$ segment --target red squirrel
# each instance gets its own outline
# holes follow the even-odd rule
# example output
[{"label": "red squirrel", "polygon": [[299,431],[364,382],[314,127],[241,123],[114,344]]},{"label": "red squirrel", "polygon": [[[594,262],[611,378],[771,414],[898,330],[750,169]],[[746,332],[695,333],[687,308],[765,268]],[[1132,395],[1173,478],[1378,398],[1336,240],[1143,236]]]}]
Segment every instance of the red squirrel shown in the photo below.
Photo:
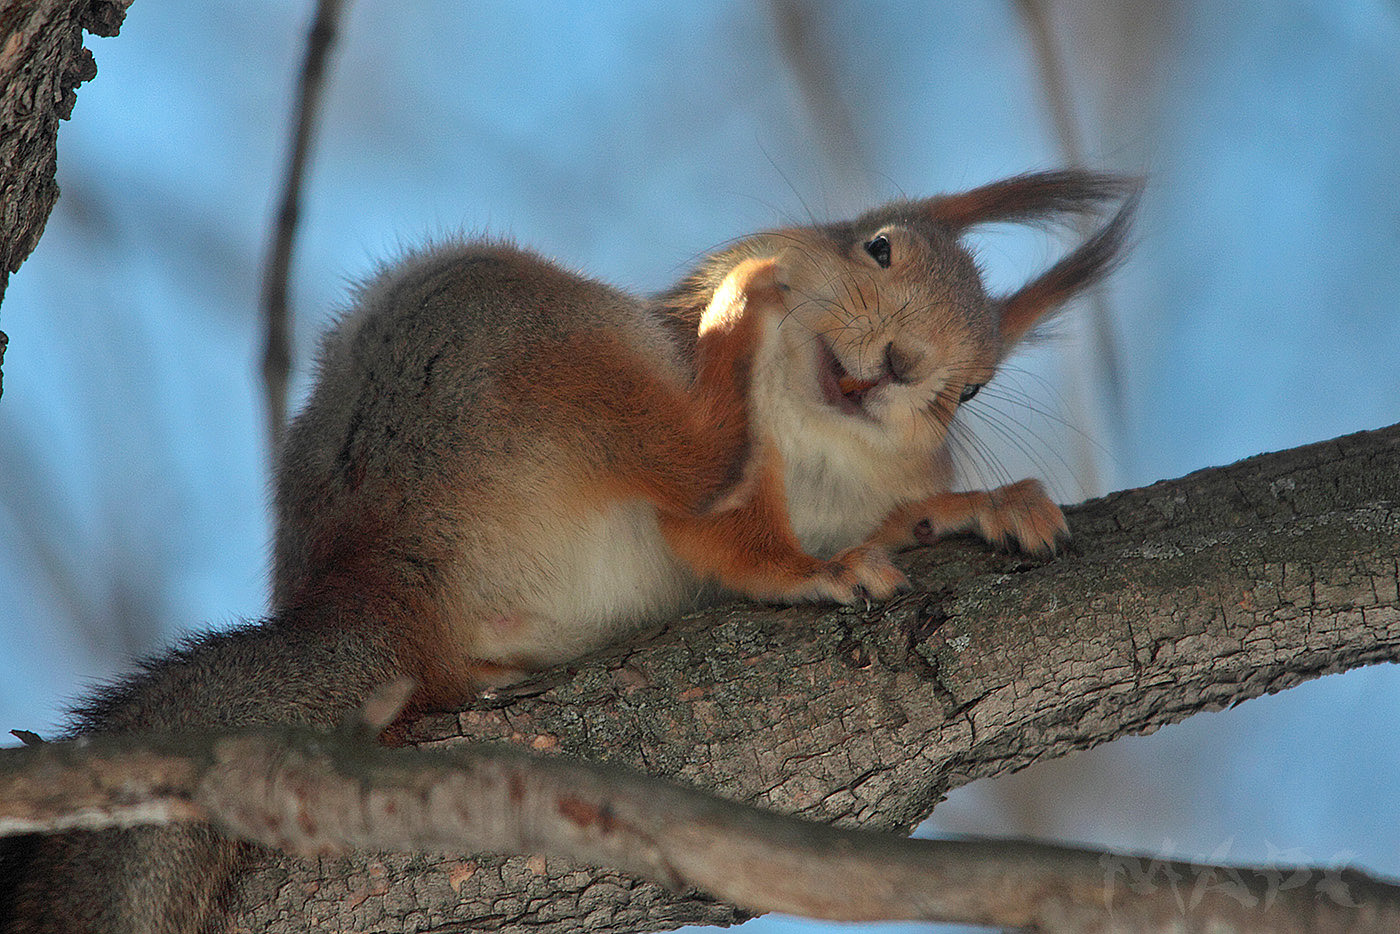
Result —
[{"label": "red squirrel", "polygon": [[[955,195],[890,203],[851,221],[762,232],[714,253],[671,291],[650,300],[627,294],[503,242],[465,241],[422,250],[383,268],[365,284],[323,342],[315,388],[290,430],[277,468],[273,614],[262,624],[198,637],[95,696],[75,713],[76,732],[129,732],[286,723],[333,727],[384,681],[406,673],[418,683],[414,709],[441,708],[622,638],[637,627],[727,595],[777,602],[882,600],[908,584],[888,551],[959,529],[1044,554],[1068,531],[1061,513],[1034,479],[988,491],[953,492],[948,427],[1015,345],[1052,311],[1110,271],[1122,249],[1135,197],[1133,183],[1113,176],[1067,171],[1020,176]],[[204,927],[244,849],[204,827],[73,833],[30,839],[0,869],[0,918],[4,931],[194,932]],[[1124,202],[1098,233],[1009,296],[990,296],[961,234],[979,223],[1048,221]]]}]

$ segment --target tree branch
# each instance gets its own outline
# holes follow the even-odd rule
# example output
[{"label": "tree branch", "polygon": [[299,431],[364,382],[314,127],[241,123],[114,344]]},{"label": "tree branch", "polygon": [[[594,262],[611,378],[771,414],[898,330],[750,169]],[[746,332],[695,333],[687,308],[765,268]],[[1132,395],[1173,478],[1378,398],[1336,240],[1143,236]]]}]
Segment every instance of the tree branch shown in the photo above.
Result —
[{"label": "tree branch", "polygon": [[797,0],[770,0],[769,5],[782,61],[795,82],[812,125],[813,137],[845,195],[858,197],[861,204],[871,204],[875,199],[869,183],[869,164],[855,122],[842,94],[842,80],[833,67],[833,50],[826,47],[819,33],[820,21],[831,17],[829,5]]},{"label": "tree branch", "polygon": [[[1074,112],[1074,101],[1060,48],[1052,23],[1048,0],[1018,0],[1016,5],[1025,24],[1040,76],[1042,90],[1051,119],[1051,124],[1066,165],[1077,168],[1087,165],[1081,133]],[[1098,284],[1086,293],[1093,361],[1101,368],[1106,395],[1109,427],[1120,446],[1128,443],[1126,394],[1120,343],[1114,323],[1118,318],[1112,315],[1103,284]],[[1090,219],[1081,215],[1073,220],[1075,231],[1084,240],[1093,233]],[[1099,473],[1091,457],[1082,457],[1085,466],[1093,466],[1095,476]]]},{"label": "tree branch", "polygon": [[[931,841],[834,828],[740,805],[626,770],[537,755],[506,746],[432,750],[384,750],[363,734],[268,729],[221,736],[102,737],[0,752],[0,833],[207,819],[230,834],[303,856],[334,855],[354,849],[451,854],[490,852],[541,856],[620,869],[679,891],[694,887],[756,912],[775,911],[841,921],[917,920],[1006,925],[1058,932],[1197,930],[1225,932],[1392,931],[1400,924],[1400,888],[1357,873],[1293,867],[1236,869],[1166,861],[1151,862],[1104,852],[1014,841]],[[1179,889],[1160,880],[1193,880],[1191,901],[1183,906]]]},{"label": "tree branch", "polygon": [[309,32],[293,117],[293,133],[281,196],[265,267],[261,303],[266,325],[262,365],[269,443],[274,462],[281,443],[287,416],[287,398],[292,356],[288,298],[289,284],[304,175],[315,133],[325,81],[326,63],[338,33],[343,0],[318,0]]},{"label": "tree branch", "polygon": [[[669,626],[649,639],[583,662],[458,713],[423,718],[408,737],[431,751],[473,740],[502,741],[549,755],[619,764],[773,811],[879,831],[908,831],[953,786],[1286,687],[1322,673],[1400,657],[1400,425],[1247,461],[1098,500],[1069,511],[1076,538],[1069,551],[1050,563],[991,553],[977,543],[951,542],[905,555],[916,592],[867,613],[821,608],[722,607]],[[396,930],[469,924],[506,930],[652,930],[689,922],[733,922],[746,910],[607,870],[589,870],[551,859],[387,854],[326,857],[318,863],[267,855],[234,893],[235,925],[262,930]],[[1230,900],[1272,904],[1282,889],[1278,870],[1244,870],[1226,877],[1183,864],[1115,858],[1070,872],[1115,896],[1160,887],[1187,905],[1200,893],[1224,885]],[[1313,897],[1371,883],[1334,873],[1310,877]],[[590,799],[573,814],[624,814],[623,803]],[[715,884],[715,891],[754,908],[774,906]],[[688,868],[678,877],[688,884],[712,885]],[[585,779],[574,774],[562,787],[583,788]],[[349,803],[336,813],[361,814]]]},{"label": "tree branch", "polygon": [[[881,831],[909,831],[951,787],[1284,688],[1320,674],[1400,658],[1399,523],[1400,426],[1262,457],[1094,501],[1068,513],[1076,537],[1067,553],[1046,564],[961,541],[909,552],[902,563],[917,587],[912,594],[866,613],[820,607],[777,609],[732,605],[683,620],[644,642],[577,665],[492,703],[419,721],[409,738],[427,745],[494,739],[581,759],[611,761],[777,811]],[[599,907],[597,892],[607,889],[608,930],[656,929],[680,923],[720,923],[744,917],[730,907],[628,883],[615,875],[487,861],[460,883],[461,861],[379,858],[395,885],[349,909],[358,890],[334,884],[303,895],[319,874],[282,861],[239,893],[244,922],[256,926],[303,911],[317,923],[351,928],[368,917],[387,929],[418,911],[440,923],[486,915],[511,925],[567,931]],[[363,878],[364,861],[334,867]]]}]

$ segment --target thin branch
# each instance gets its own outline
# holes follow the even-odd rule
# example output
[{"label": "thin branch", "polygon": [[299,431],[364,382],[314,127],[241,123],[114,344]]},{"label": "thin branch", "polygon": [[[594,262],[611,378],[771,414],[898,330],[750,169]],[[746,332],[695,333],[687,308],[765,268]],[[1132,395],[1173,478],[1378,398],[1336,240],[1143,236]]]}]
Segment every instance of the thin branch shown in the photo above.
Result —
[{"label": "thin branch", "polygon": [[1075,119],[1067,75],[1049,18],[1048,0],[1018,0],[1017,6],[1025,20],[1041,76],[1042,86],[1056,135],[1064,154],[1072,166],[1084,166],[1084,155],[1080,132]]},{"label": "thin branch", "polygon": [[[1086,162],[1081,133],[1074,115],[1072,95],[1066,70],[1050,19],[1049,0],[1018,0],[1017,5],[1025,22],[1041,77],[1042,88],[1059,146],[1069,166],[1082,167]],[[1127,410],[1119,340],[1113,323],[1114,318],[1102,287],[1095,287],[1087,294],[1091,339],[1095,355],[1103,371],[1108,403],[1109,427],[1121,450],[1127,439]],[[1093,232],[1089,218],[1079,217],[1075,221],[1077,233],[1083,238]],[[1100,484],[1080,478],[1087,488],[1096,489]],[[1084,455],[1080,459],[1086,466],[1093,463],[1092,455]]]},{"label": "thin branch", "polygon": [[208,820],[230,834],[303,856],[328,856],[352,850],[532,854],[621,869],[678,890],[697,888],[754,912],[774,911],[840,921],[918,920],[1010,926],[1052,932],[1126,931],[1305,932],[1313,931],[1390,932],[1400,927],[1400,887],[1350,870],[1304,867],[1227,867],[1160,860],[1021,841],[919,840],[839,828],[767,812],[623,769],[550,758],[507,747],[467,747],[454,750],[387,750],[350,735],[290,730],[261,730],[222,735],[96,738],[0,751],[0,833]]},{"label": "thin branch", "polygon": [[319,0],[309,34],[293,120],[294,130],[278,212],[266,262],[262,296],[262,304],[267,328],[262,363],[269,441],[274,459],[279,448],[286,421],[288,389],[292,356],[288,304],[289,279],[299,215],[304,172],[314,137],[325,81],[326,63],[337,34],[342,10],[342,0]]},{"label": "thin branch", "polygon": [[823,44],[814,23],[824,10],[825,5],[795,0],[770,0],[780,53],[799,90],[816,132],[816,141],[826,155],[844,193],[862,204],[873,202],[865,174],[868,162],[862,149],[853,119],[841,92],[841,81],[832,66],[833,54]]}]

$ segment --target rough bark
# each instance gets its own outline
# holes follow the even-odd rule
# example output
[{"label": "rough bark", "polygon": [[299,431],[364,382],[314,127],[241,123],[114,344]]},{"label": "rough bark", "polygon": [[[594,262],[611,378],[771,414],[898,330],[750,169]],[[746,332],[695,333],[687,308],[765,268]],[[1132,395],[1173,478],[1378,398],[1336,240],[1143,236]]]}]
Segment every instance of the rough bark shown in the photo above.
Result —
[{"label": "rough bark", "polygon": [[[1033,842],[996,840],[922,840],[836,827],[741,804],[631,771],[492,743],[430,749],[386,749],[373,744],[378,728],[320,732],[267,727],[226,733],[101,736],[0,752],[0,833],[182,821],[208,821],[224,832],[289,853],[314,856],[376,849],[427,854],[499,853],[618,869],[681,891],[696,889],[749,908],[838,921],[941,921],[1070,934],[1391,934],[1400,927],[1400,886],[1354,871],[1315,867],[1234,867],[1126,857],[1115,853]],[[413,690],[406,680],[398,692],[402,704]]]},{"label": "rough bark", "polygon": [[[3,298],[9,274],[17,270],[37,244],[56,199],[57,136],[59,121],[69,117],[75,104],[77,86],[97,75],[93,55],[82,45],[82,30],[101,36],[115,36],[132,0],[20,0],[0,4],[0,302]],[[0,366],[7,339],[0,331]]]},{"label": "rough bark", "polygon": [[[854,827],[907,832],[952,787],[1291,686],[1306,679],[1400,656],[1400,425],[1258,458],[1103,498],[1069,511],[1075,542],[1050,563],[992,553],[974,542],[949,542],[905,555],[915,592],[871,611],[728,606],[678,622],[644,640],[566,669],[511,696],[417,722],[410,738],[425,747],[493,738],[560,755],[625,764],[739,800]],[[309,862],[268,856],[243,880],[233,898],[228,930],[657,930],[685,923],[737,922],[743,913],[703,897],[683,896],[619,875],[540,860],[380,855]]]}]

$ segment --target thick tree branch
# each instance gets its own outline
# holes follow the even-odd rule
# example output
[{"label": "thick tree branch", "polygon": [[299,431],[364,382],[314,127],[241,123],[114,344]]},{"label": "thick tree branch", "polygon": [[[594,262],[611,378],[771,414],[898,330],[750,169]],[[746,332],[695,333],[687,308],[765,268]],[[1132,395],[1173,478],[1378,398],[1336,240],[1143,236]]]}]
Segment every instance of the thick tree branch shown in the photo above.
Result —
[{"label": "thick tree branch", "polygon": [[[907,831],[954,785],[1286,687],[1318,674],[1400,657],[1400,426],[1260,458],[1106,498],[1070,511],[1076,539],[1070,551],[1048,564],[991,553],[973,542],[950,543],[906,555],[916,593],[867,613],[817,608],[723,607],[459,713],[425,718],[412,727],[410,738],[430,749],[477,739],[505,741],[551,755],[615,762],[771,810],[881,831]],[[742,909],[619,874],[545,859],[387,854],[325,858],[318,864],[268,856],[235,893],[236,926],[262,930],[474,928],[645,931],[691,921],[733,921],[746,916]],[[1170,863],[1096,862],[1096,884],[1107,893],[1164,887],[1176,904],[1223,885],[1230,900],[1272,904],[1284,888],[1278,872],[1222,878]],[[1332,895],[1363,879],[1312,875],[1312,896]],[[591,799],[573,814],[623,814],[623,804]],[[714,890],[754,908],[774,905],[716,885]],[[711,885],[688,870],[662,879]],[[656,878],[646,867],[623,861],[613,865]]]},{"label": "thick tree branch", "polygon": [[[616,762],[770,809],[874,830],[907,832],[952,787],[1284,688],[1320,674],[1400,658],[1400,517],[1400,426],[1249,460],[1098,500],[1069,511],[1076,538],[1067,553],[1048,563],[992,553],[976,542],[952,542],[908,553],[903,563],[917,586],[913,594],[867,613],[816,607],[778,609],[733,605],[683,620],[650,637],[468,710],[425,718],[414,726],[410,739],[427,746],[492,739],[577,758]],[[235,899],[241,925],[280,931],[326,928],[393,930],[419,925],[488,924],[504,929],[575,931],[583,918],[597,930],[639,930],[739,920],[745,913],[704,898],[678,897],[625,876],[515,859],[384,856],[312,863],[270,859],[246,879]]]},{"label": "thick tree branch", "polygon": [[1356,873],[1298,867],[1243,869],[1157,861],[1157,879],[1193,880],[1194,896],[1183,909],[1173,886],[1141,883],[1143,859],[1019,841],[923,841],[837,828],[765,812],[622,769],[541,756],[506,746],[432,750],[387,750],[348,730],[338,735],[271,729],[224,736],[105,737],[0,752],[0,832],[206,819],[236,836],[307,856],[332,855],[355,849],[450,854],[489,852],[541,856],[617,868],[681,891],[695,887],[747,908],[845,921],[920,920],[1007,925],[1053,932],[1190,930],[1279,934],[1310,931],[1389,932],[1400,926],[1400,888]]}]

